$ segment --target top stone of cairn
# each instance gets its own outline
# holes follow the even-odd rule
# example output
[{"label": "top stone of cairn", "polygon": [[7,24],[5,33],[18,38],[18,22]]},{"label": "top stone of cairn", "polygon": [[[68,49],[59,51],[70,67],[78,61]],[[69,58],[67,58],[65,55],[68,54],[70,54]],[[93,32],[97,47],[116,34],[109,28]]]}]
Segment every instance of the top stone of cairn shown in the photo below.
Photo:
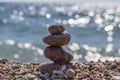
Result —
[{"label": "top stone of cairn", "polygon": [[64,29],[63,25],[59,24],[54,24],[56,25],[51,25],[48,29],[51,34],[53,34],[60,33],[65,31],[65,27]]}]

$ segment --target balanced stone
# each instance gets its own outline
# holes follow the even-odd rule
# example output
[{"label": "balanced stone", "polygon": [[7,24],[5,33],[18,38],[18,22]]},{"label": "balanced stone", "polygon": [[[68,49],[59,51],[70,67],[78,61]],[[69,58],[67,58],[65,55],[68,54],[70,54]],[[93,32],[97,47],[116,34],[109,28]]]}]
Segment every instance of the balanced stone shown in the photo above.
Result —
[{"label": "balanced stone", "polygon": [[64,32],[65,30],[63,26],[64,25],[57,24],[55,25],[51,25],[48,29],[51,34]]},{"label": "balanced stone", "polygon": [[58,47],[53,46],[49,46],[45,48],[44,53],[45,57],[46,57],[54,62],[58,64],[65,64],[70,62],[73,58],[73,56],[69,53],[65,51],[62,47],[58,46]]},{"label": "balanced stone", "polygon": [[43,38],[43,42],[49,45],[54,46],[62,46],[68,44],[71,38],[71,35],[70,34],[66,32],[61,32],[63,33],[56,34],[52,34]]},{"label": "balanced stone", "polygon": [[[40,64],[39,69],[41,73],[48,73],[52,74],[54,70],[61,70],[64,65],[60,65],[55,63],[42,63],[44,64]],[[70,63],[68,63],[67,65],[66,63],[65,71],[68,71],[66,70],[73,68],[71,69],[76,69],[74,68],[74,64]]]}]

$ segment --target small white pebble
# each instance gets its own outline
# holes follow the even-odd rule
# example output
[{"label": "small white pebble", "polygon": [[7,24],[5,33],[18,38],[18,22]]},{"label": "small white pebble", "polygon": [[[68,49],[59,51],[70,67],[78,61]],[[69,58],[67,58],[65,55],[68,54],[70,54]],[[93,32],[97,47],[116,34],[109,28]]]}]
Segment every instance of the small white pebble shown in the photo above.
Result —
[{"label": "small white pebble", "polygon": [[55,70],[54,69],[53,74],[58,74],[63,75],[64,74],[63,71]]},{"label": "small white pebble", "polygon": [[73,69],[69,69],[66,71],[66,75],[70,78],[71,78],[75,76],[75,71]]},{"label": "small white pebble", "polygon": [[50,74],[48,73],[42,74],[41,72],[40,77],[43,77],[45,80],[49,78],[50,76]]},{"label": "small white pebble", "polygon": [[112,77],[116,80],[120,80],[120,76],[114,76]]},{"label": "small white pebble", "polygon": [[66,68],[66,65],[62,65],[61,71],[62,70],[63,72]]}]

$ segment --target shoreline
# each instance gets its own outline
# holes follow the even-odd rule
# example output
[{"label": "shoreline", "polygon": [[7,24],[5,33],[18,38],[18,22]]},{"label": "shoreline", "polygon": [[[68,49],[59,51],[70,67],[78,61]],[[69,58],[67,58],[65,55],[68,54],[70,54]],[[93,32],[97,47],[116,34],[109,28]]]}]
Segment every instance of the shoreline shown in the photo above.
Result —
[{"label": "shoreline", "polygon": [[[61,80],[120,80],[120,61],[114,60],[116,61],[109,61],[101,62],[103,61],[93,62],[94,61],[89,62],[79,63],[75,63],[74,66],[78,67],[75,69],[73,69],[75,73],[75,74],[74,78],[71,78],[71,79],[68,77],[63,73],[64,74],[60,74],[59,75],[60,71],[55,71],[59,73],[55,76],[58,76],[56,78],[59,78]],[[45,73],[44,74],[39,71],[39,65],[42,63],[21,63],[9,60],[4,58],[0,58],[0,79],[10,80],[8,79],[15,80],[25,80],[23,79],[32,80],[53,80],[51,79],[51,75],[52,77],[54,73],[51,74]],[[55,77],[54,78],[55,79]]]}]

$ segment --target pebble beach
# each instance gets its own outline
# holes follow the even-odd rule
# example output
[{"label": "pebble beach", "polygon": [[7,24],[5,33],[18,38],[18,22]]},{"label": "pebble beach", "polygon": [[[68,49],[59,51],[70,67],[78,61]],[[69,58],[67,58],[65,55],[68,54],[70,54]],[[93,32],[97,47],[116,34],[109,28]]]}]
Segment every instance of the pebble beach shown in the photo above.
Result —
[{"label": "pebble beach", "polygon": [[[120,36],[119,38],[120,30],[120,6],[118,5],[111,6],[111,2],[110,4],[109,1],[105,0],[107,3],[102,4],[94,2],[96,0],[93,0],[92,4],[88,2],[84,3],[54,3],[55,2],[47,3],[49,2],[43,3],[15,3],[7,2],[9,3],[0,2],[0,41],[0,80],[120,80]],[[112,5],[113,3],[115,1],[112,1]]]},{"label": "pebble beach", "polygon": [[[21,63],[13,61],[7,59],[1,58],[0,61],[0,80],[120,80],[120,61],[107,61],[103,62],[99,60],[100,61],[95,62],[91,61],[92,62],[76,63],[72,63],[72,66],[75,68],[71,68],[66,71],[62,70],[63,69],[59,70],[56,70],[51,73],[52,74],[46,73],[41,73],[39,70],[39,65],[42,65],[39,63]],[[62,68],[66,66],[61,64]]]}]

